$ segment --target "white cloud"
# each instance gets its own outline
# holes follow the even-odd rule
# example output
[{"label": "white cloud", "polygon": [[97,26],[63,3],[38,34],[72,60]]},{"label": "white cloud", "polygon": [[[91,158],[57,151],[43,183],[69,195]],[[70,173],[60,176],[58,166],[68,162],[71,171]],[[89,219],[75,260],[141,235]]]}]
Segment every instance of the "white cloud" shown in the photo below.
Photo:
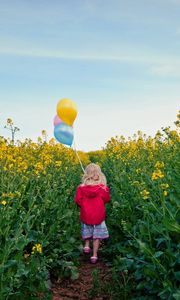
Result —
[{"label": "white cloud", "polygon": [[[120,52],[116,53],[112,51],[111,53],[107,52],[108,53],[92,52],[92,50],[89,54],[88,50],[84,52],[78,51],[77,52],[73,51],[73,55],[70,51],[59,51],[51,49],[31,48],[31,49],[23,47],[19,45],[19,46],[15,47],[11,47],[1,46],[0,49],[0,54],[12,55],[23,56],[35,57],[50,58],[64,59],[71,60],[86,60],[112,61],[134,63],[141,63],[150,65],[155,64],[152,68],[153,71],[158,73],[158,70],[164,69],[169,70],[175,68],[180,67],[180,58],[175,56],[174,57],[166,55],[154,55],[147,52],[146,53],[142,53],[139,51],[133,49],[133,53],[130,51],[126,50],[126,55],[125,52],[120,53]],[[167,65],[167,61],[170,63]]]},{"label": "white cloud", "polygon": [[140,52],[136,51],[130,52],[132,51],[126,51],[126,54],[122,52],[123,53],[104,53],[102,54],[98,52],[91,52],[85,51],[82,53],[79,51],[74,51],[73,53],[66,51],[59,51],[51,49],[31,48],[31,50],[24,48],[19,46],[9,48],[11,47],[0,46],[0,54],[12,55],[36,58],[62,59],[67,60],[88,61],[86,62],[94,61],[113,62],[115,61],[121,63],[140,64],[145,66],[148,72],[154,75],[164,77],[180,77],[180,59],[178,56],[158,55],[151,55],[147,52],[141,54]]},{"label": "white cloud", "polygon": [[153,74],[160,76],[180,76],[180,66],[179,64],[173,65],[175,64],[160,64],[162,65],[157,65],[152,67],[151,70]]}]

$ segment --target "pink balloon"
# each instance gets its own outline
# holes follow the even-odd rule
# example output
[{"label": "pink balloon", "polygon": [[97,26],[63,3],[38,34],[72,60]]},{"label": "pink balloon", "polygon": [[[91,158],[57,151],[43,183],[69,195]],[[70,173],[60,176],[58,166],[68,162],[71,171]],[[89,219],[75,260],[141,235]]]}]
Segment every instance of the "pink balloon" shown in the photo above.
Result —
[{"label": "pink balloon", "polygon": [[58,124],[62,123],[62,121],[58,116],[57,114],[54,118],[53,122],[54,126],[58,125]]}]

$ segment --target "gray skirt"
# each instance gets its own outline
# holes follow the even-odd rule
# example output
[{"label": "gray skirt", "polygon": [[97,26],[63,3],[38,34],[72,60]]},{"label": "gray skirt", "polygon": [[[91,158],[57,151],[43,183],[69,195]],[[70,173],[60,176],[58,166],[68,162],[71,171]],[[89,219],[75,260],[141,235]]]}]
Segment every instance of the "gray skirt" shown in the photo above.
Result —
[{"label": "gray skirt", "polygon": [[95,225],[88,225],[81,222],[81,228],[82,238],[83,240],[88,239],[105,239],[109,237],[109,235],[107,227],[105,222],[104,220],[101,224]]}]

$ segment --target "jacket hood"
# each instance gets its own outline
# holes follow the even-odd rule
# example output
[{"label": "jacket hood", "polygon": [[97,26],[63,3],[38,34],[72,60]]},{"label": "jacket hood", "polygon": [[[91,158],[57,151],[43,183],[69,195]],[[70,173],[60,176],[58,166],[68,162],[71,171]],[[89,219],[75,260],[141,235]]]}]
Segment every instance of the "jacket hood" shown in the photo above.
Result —
[{"label": "jacket hood", "polygon": [[86,186],[81,186],[81,188],[83,192],[86,197],[93,198],[97,196],[99,192],[100,186],[101,185],[84,185]]}]

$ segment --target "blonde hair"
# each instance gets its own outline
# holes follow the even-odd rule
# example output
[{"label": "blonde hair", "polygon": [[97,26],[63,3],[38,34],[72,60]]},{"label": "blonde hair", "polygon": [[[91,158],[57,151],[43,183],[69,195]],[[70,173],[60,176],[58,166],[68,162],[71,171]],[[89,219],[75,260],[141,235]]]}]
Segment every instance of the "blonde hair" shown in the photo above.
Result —
[{"label": "blonde hair", "polygon": [[101,184],[105,185],[107,184],[105,175],[102,173],[101,169],[98,165],[94,163],[90,163],[85,169],[85,171],[84,175],[82,179],[82,183],[85,185],[94,185]]}]

